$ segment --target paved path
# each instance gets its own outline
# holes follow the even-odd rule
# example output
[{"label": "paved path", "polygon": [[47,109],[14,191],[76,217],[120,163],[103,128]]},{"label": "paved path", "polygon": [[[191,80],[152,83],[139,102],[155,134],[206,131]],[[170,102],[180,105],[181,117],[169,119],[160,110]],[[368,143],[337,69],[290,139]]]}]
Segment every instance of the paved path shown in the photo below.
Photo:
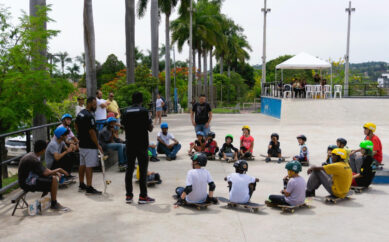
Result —
[{"label": "paved path", "polygon": [[[283,214],[277,209],[268,208],[256,214],[241,210],[231,210],[223,208],[223,204],[212,206],[207,210],[201,211],[185,208],[173,208],[172,194],[177,186],[184,185],[187,170],[191,168],[191,162],[186,154],[189,142],[194,140],[194,130],[190,124],[188,114],[172,115],[164,119],[169,123],[170,129],[183,146],[176,161],[170,162],[161,157],[161,162],[150,164],[150,170],[159,172],[163,180],[162,184],[149,189],[149,195],[157,199],[156,203],[150,205],[124,204],[124,173],[119,173],[115,167],[109,170],[107,175],[112,181],[106,196],[93,197],[77,192],[77,186],[73,185],[67,189],[59,191],[59,201],[73,210],[67,213],[58,213],[49,211],[46,215],[31,217],[19,210],[13,218],[9,197],[0,202],[0,241],[221,241],[387,241],[389,231],[385,228],[389,215],[388,201],[389,186],[374,185],[368,192],[353,196],[352,200],[333,205],[327,205],[322,201],[326,193],[324,189],[320,188],[311,208],[298,210],[293,215]],[[255,142],[255,153],[257,160],[249,163],[249,174],[261,179],[251,201],[261,203],[272,193],[278,194],[282,187],[282,178],[286,173],[284,164],[264,163],[258,154],[265,153],[270,134],[277,131],[280,135],[281,147],[285,155],[292,156],[298,152],[296,135],[303,133],[307,136],[312,163],[319,164],[325,159],[327,145],[334,143],[337,137],[343,136],[349,140],[350,148],[356,147],[363,138],[361,125],[366,120],[344,120],[341,125],[318,125],[312,122],[281,121],[258,114],[213,115],[212,130],[216,132],[216,138],[221,146],[226,133],[234,134],[236,146],[242,124],[251,125]],[[232,165],[216,161],[209,161],[207,167],[211,173],[217,186],[215,195],[227,197],[229,193],[223,178],[234,170]],[[377,132],[386,148],[389,143],[389,123],[383,120],[379,125]],[[95,187],[102,188],[101,174],[97,173],[94,178]],[[28,194],[28,201],[36,199],[40,194]],[[151,139],[155,140],[159,127],[152,132]],[[135,195],[140,189],[135,185]],[[307,178],[305,167],[302,175]]]}]

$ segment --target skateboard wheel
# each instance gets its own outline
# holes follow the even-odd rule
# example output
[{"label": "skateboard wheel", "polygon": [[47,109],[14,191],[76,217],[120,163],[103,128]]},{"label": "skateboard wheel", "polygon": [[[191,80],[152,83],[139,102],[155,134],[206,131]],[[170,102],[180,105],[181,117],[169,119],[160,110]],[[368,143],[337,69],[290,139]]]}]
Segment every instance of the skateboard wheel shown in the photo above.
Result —
[{"label": "skateboard wheel", "polygon": [[253,210],[255,209],[250,208],[249,211],[252,213],[256,212]]},{"label": "skateboard wheel", "polygon": [[260,210],[257,208],[255,208],[254,211],[257,212]]}]

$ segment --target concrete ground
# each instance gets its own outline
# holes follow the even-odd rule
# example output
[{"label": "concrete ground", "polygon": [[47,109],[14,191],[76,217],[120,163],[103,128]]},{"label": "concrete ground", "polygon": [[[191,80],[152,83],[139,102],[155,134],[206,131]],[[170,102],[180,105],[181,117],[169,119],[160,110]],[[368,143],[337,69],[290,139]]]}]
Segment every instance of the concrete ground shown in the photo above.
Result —
[{"label": "concrete ground", "polygon": [[[387,241],[389,233],[385,228],[389,213],[388,202],[389,186],[373,185],[366,193],[353,195],[351,200],[332,205],[325,204],[323,200],[327,194],[323,187],[319,188],[317,195],[311,202],[312,207],[296,210],[294,214],[283,214],[279,209],[267,208],[254,214],[244,210],[224,208],[224,204],[210,206],[207,210],[198,211],[190,208],[174,208],[172,196],[176,187],[184,185],[186,173],[191,167],[191,162],[186,154],[189,142],[195,139],[194,131],[187,114],[178,114],[163,119],[169,123],[170,130],[183,145],[176,161],[167,161],[161,156],[161,162],[150,163],[149,170],[159,172],[163,180],[162,184],[149,188],[149,196],[156,198],[156,203],[148,205],[125,204],[124,173],[119,173],[116,167],[111,168],[106,175],[113,181],[105,196],[88,196],[77,191],[77,184],[59,191],[58,199],[61,204],[70,208],[70,212],[55,212],[48,210],[45,215],[28,216],[26,211],[19,210],[11,218],[12,207],[10,203],[10,195],[0,202],[0,241],[201,241],[362,241]],[[304,133],[307,137],[312,164],[319,165],[325,160],[327,145],[334,144],[337,137],[344,137],[349,140],[349,148],[355,148],[363,138],[362,124],[370,118],[359,115],[353,116],[352,112],[358,112],[360,103],[356,102],[350,109],[351,115],[347,120],[330,120],[331,110],[323,109],[326,119],[315,117],[311,119],[307,109],[307,117],[293,117],[289,115],[287,119],[279,120],[259,114],[214,115],[212,130],[216,132],[216,139],[221,146],[227,133],[233,134],[235,138],[234,144],[238,146],[238,139],[241,134],[241,126],[245,124],[250,125],[255,139],[255,150],[256,160],[249,162],[249,174],[261,179],[252,198],[253,202],[262,203],[271,194],[278,194],[282,187],[282,177],[286,174],[285,163],[265,163],[259,155],[265,154],[271,132],[279,132],[283,155],[290,156],[297,154],[298,150],[296,135]],[[207,166],[217,186],[215,196],[228,197],[228,190],[223,178],[234,170],[232,165],[218,161],[209,161]],[[377,122],[377,135],[381,138],[384,148],[389,144],[389,115],[386,107],[378,118],[371,117]],[[94,184],[98,189],[102,189],[102,173],[95,173]],[[29,203],[39,197],[39,193],[31,194],[27,197]],[[156,140],[157,126],[150,136],[151,142]],[[307,179],[306,166],[301,175]],[[134,194],[139,194],[139,188],[136,183]]]}]

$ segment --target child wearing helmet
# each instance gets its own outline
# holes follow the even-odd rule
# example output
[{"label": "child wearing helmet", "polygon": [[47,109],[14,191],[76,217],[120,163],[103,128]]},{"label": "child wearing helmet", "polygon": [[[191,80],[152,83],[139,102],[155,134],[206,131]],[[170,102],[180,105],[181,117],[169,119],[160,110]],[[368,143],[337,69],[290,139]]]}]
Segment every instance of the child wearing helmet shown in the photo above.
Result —
[{"label": "child wearing helmet", "polygon": [[350,164],[349,162],[351,150],[348,148],[347,144],[347,140],[343,138],[339,138],[336,140],[337,148],[342,148],[346,150],[347,154],[347,158],[345,160],[346,163]]},{"label": "child wearing helmet", "polygon": [[205,149],[205,154],[207,155],[208,159],[210,159],[214,160],[215,158],[215,154],[218,152],[219,148],[215,139],[215,133],[211,131],[210,131],[207,136],[206,140]]},{"label": "child wearing helmet", "polygon": [[333,163],[332,160],[332,150],[336,149],[337,148],[339,147],[335,145],[329,145],[327,149],[327,154],[326,163],[325,161],[322,165],[332,164]]},{"label": "child wearing helmet", "polygon": [[[147,173],[147,182],[151,182],[155,181],[157,184],[161,184],[162,182],[161,177],[160,179],[160,174],[155,172],[149,171]],[[140,174],[139,165],[137,165],[136,174],[136,178],[139,182],[140,176]]]},{"label": "child wearing helmet", "polygon": [[107,124],[99,133],[98,138],[99,143],[105,152],[109,150],[113,150],[118,152],[118,163],[119,169],[120,171],[124,171],[127,166],[127,162],[126,145],[125,145],[123,140],[120,139],[117,132],[115,132],[115,128],[117,123],[117,119],[113,117],[110,117],[106,120]]},{"label": "child wearing helmet", "polygon": [[368,187],[371,183],[374,178],[376,171],[376,161],[372,158],[373,152],[373,147],[374,145],[372,141],[368,140],[365,140],[360,143],[361,152],[363,157],[363,162],[359,173],[357,173],[353,172],[353,179],[352,184],[353,186]]},{"label": "child wearing helmet", "polygon": [[196,131],[197,139],[193,142],[190,143],[190,148],[188,152],[188,155],[191,156],[196,152],[201,152],[201,153],[205,151],[205,143],[206,141],[204,137],[204,133],[201,131]]},{"label": "child wearing helmet", "polygon": [[235,203],[239,203],[244,204],[249,202],[253,192],[255,191],[256,183],[260,179],[247,175],[246,173],[248,170],[248,165],[247,161],[243,160],[239,160],[234,163],[233,167],[234,167],[236,172],[231,174],[225,178],[229,185],[229,201]]},{"label": "child wearing helmet", "polygon": [[307,139],[305,135],[300,135],[296,137],[299,144],[300,150],[300,151],[299,155],[294,156],[293,160],[297,160],[298,161],[303,165],[309,166],[309,155],[308,148],[305,143],[306,143]]},{"label": "child wearing helmet", "polygon": [[243,135],[240,138],[240,145],[239,158],[244,159],[248,159],[252,157],[252,155],[254,144],[254,139],[250,134],[250,128],[248,125],[244,125],[242,128]]},{"label": "child wearing helmet", "polygon": [[347,154],[346,150],[339,148],[337,148],[332,151],[332,163],[324,166],[313,166],[308,169],[307,172],[310,176],[308,180],[306,194],[307,197],[315,196],[315,190],[319,188],[321,184],[331,195],[335,197],[342,198],[346,197],[350,189],[352,181],[352,172],[350,167],[345,161]]},{"label": "child wearing helmet", "polygon": [[231,158],[234,162],[235,161],[238,159],[238,149],[234,147],[232,143],[233,141],[233,136],[229,134],[225,136],[225,142],[220,150],[219,154],[218,154],[220,159],[223,159],[227,161],[228,163]]},{"label": "child wearing helmet", "polygon": [[177,140],[175,138],[173,134],[168,132],[168,124],[164,122],[164,123],[161,124],[161,132],[158,133],[157,138],[158,142],[157,149],[158,153],[166,155],[166,159],[170,161],[171,160],[175,160],[178,152],[181,148],[181,146]]},{"label": "child wearing helmet", "polygon": [[[73,144],[76,146],[76,150],[78,150],[79,147],[78,146],[79,141],[78,139],[73,133],[71,129],[72,117],[72,115],[65,113],[63,116],[62,114],[61,121],[63,123],[56,127],[65,127],[69,132],[65,140],[63,141],[68,145]],[[56,139],[55,135],[54,134],[53,139]]]},{"label": "child wearing helmet", "polygon": [[271,141],[269,142],[267,154],[268,154],[268,156],[265,161],[268,162],[272,161],[271,160],[271,157],[278,157],[279,159],[278,161],[279,163],[283,161],[283,159],[281,153],[279,138],[279,135],[276,133],[272,133],[271,136]]},{"label": "child wearing helmet", "polygon": [[306,182],[304,178],[298,175],[302,169],[300,162],[296,161],[292,161],[285,164],[285,168],[289,174],[284,178],[284,188],[281,192],[282,195],[270,195],[267,201],[265,201],[267,205],[280,205],[297,206],[303,204],[305,201]]},{"label": "child wearing helmet", "polygon": [[[217,199],[213,197],[214,189],[215,191],[216,186],[208,170],[204,169],[207,163],[207,158],[205,154],[199,153],[195,153],[192,157],[192,169],[188,171],[186,179],[186,187],[177,187],[175,191],[176,191],[177,199],[176,207],[185,205],[187,203],[209,203],[211,202],[215,204],[218,202]],[[206,191],[209,186],[209,193]]]}]

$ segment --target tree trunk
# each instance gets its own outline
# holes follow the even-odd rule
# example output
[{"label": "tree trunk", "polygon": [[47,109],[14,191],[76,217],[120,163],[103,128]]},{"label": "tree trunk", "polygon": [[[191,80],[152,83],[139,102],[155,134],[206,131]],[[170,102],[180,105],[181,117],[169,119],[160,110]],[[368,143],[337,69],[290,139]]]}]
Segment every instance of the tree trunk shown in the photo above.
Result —
[{"label": "tree trunk", "polygon": [[[151,0],[151,9],[150,13],[151,17],[151,39],[152,61],[152,76],[158,79],[159,61],[159,49],[158,26],[158,17],[159,19],[158,10],[158,0]],[[153,111],[155,111],[155,107],[156,95],[158,92],[158,83],[154,89],[153,96]]]},{"label": "tree trunk", "polygon": [[[46,7],[46,0],[30,0],[30,16],[36,16],[38,9],[42,7]],[[33,126],[37,126],[42,125],[47,123],[47,121],[45,115],[41,113],[34,109],[33,112]],[[42,129],[35,130],[31,133],[33,133],[33,139],[34,141],[41,140],[47,140],[46,133],[46,128],[42,128]],[[38,50],[42,56],[47,57],[47,46],[45,45],[41,48],[43,49]],[[46,105],[44,98],[42,96],[41,103],[36,105]],[[43,42],[47,43],[47,39],[36,39],[35,41]],[[46,30],[46,23],[44,23],[44,27]],[[37,60],[31,59],[32,63],[33,62]],[[43,68],[44,69],[46,67],[41,67],[41,69]]]},{"label": "tree trunk", "polygon": [[196,62],[196,50],[194,49],[192,50],[193,56],[192,55],[193,62],[192,60],[193,64],[192,79],[192,86],[194,82],[196,88],[193,89],[192,98],[193,99],[195,99],[197,95],[197,89],[196,72],[196,67],[197,69]]},{"label": "tree trunk", "polygon": [[229,69],[231,69],[229,65],[228,67],[228,76],[230,79],[231,75],[231,70]]},{"label": "tree trunk", "polygon": [[198,72],[197,77],[198,75],[197,84],[197,91],[199,95],[201,91],[202,77],[202,71],[201,56],[202,58],[201,53],[201,49],[198,49]]},{"label": "tree trunk", "polygon": [[220,66],[220,74],[223,74],[224,70],[223,71],[224,67],[224,59],[222,55],[220,58],[219,64]]},{"label": "tree trunk", "polygon": [[92,0],[84,0],[83,20],[84,24],[84,48],[85,54],[86,76],[86,83],[87,93],[88,97],[96,95],[97,87],[96,73],[95,52],[95,36],[93,16]]},{"label": "tree trunk", "polygon": [[126,63],[127,67],[126,74],[127,83],[134,83],[135,81],[135,0],[125,0],[125,23],[126,45]]},{"label": "tree trunk", "polygon": [[211,107],[214,108],[214,100],[213,83],[213,62],[212,53],[213,47],[211,47],[210,54],[210,71],[209,86],[208,91],[209,89],[209,95],[211,102]]},{"label": "tree trunk", "polygon": [[203,53],[203,76],[204,80],[203,89],[203,94],[209,96],[207,95],[208,87],[208,79],[207,77],[208,75],[207,71],[208,73],[207,66],[207,52],[208,52],[206,48],[204,48]]},{"label": "tree trunk", "polygon": [[170,19],[169,21],[170,15],[166,13],[165,20],[165,97],[168,109],[167,109],[169,113],[169,109],[170,103],[171,97],[170,99],[171,91],[170,92],[171,85],[171,77],[170,72],[171,74],[170,61]]}]

